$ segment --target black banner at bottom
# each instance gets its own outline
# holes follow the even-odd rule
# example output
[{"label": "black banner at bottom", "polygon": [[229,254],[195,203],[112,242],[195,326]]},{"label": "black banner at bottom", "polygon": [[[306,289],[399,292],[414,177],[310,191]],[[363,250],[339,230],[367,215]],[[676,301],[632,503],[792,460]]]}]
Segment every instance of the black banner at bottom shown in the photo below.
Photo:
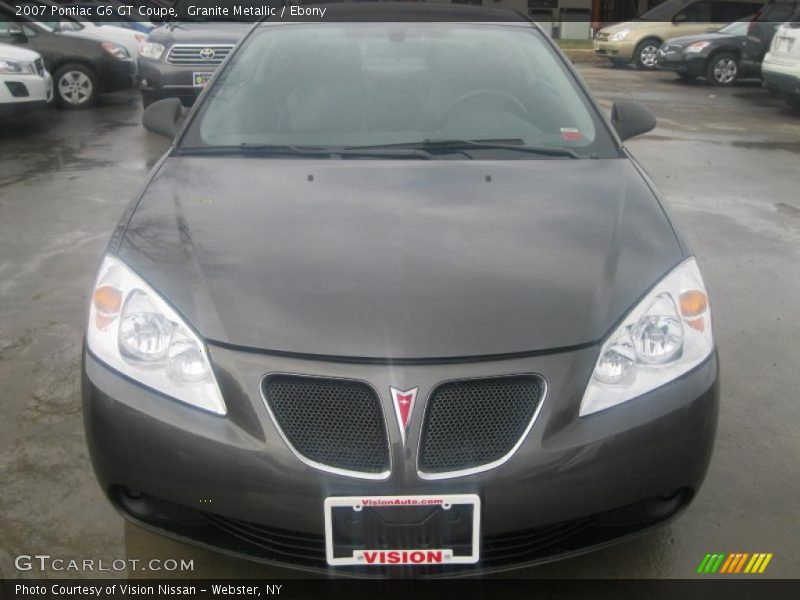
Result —
[{"label": "black banner at bottom", "polygon": [[149,598],[176,598],[198,600],[229,598],[336,598],[382,600],[430,598],[468,600],[473,599],[504,600],[512,598],[539,600],[593,600],[603,598],[623,599],[682,600],[702,599],[747,600],[755,598],[778,600],[800,598],[800,580],[768,580],[764,579],[732,580],[572,580],[538,579],[424,580],[357,580],[353,579],[213,580],[208,579],[154,580],[2,580],[0,596],[10,599],[46,599],[63,600]]}]

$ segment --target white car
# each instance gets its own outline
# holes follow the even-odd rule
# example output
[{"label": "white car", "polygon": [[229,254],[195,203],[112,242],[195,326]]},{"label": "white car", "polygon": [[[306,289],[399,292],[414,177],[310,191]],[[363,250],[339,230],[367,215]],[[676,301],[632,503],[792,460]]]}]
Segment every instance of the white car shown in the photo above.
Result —
[{"label": "white car", "polygon": [[45,69],[41,55],[33,51],[6,44],[0,44],[0,116],[16,114],[46,107],[51,101],[53,97],[52,79],[49,73]]},{"label": "white car", "polygon": [[780,26],[773,37],[769,52],[765,55],[762,65],[762,77],[767,87],[778,90],[789,106],[800,110],[800,22],[787,22]]}]

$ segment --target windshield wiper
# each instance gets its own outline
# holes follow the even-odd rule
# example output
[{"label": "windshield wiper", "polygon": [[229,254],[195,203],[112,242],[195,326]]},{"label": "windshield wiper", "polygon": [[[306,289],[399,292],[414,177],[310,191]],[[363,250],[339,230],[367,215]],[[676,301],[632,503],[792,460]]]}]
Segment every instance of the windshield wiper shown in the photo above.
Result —
[{"label": "windshield wiper", "polygon": [[454,139],[434,139],[428,138],[420,142],[416,142],[380,145],[376,146],[359,146],[347,148],[350,150],[375,150],[396,148],[401,149],[421,149],[429,152],[444,151],[451,151],[460,152],[468,157],[473,158],[466,150],[475,149],[492,149],[507,150],[539,155],[572,158],[580,158],[580,156],[571,149],[565,148],[525,145],[522,139],[484,140]]},{"label": "windshield wiper", "polygon": [[366,149],[313,146],[282,145],[249,143],[243,143],[238,145],[226,145],[191,147],[178,148],[179,153],[184,155],[223,154],[235,154],[277,156],[290,156],[312,158],[411,158],[429,159],[434,158],[432,154],[421,149],[407,148]]}]

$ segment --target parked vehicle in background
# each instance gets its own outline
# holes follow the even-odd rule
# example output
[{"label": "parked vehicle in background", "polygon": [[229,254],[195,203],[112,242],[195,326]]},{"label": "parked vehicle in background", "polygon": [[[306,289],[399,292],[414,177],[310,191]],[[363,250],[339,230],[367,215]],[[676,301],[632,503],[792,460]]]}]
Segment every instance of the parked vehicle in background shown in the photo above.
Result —
[{"label": "parked vehicle in background", "polygon": [[126,48],[118,43],[85,36],[78,32],[64,32],[26,17],[16,16],[15,8],[0,0],[0,42],[35,51],[42,55],[46,67],[53,75],[53,80],[55,99],[59,106],[72,109],[87,108],[95,103],[100,93],[117,91],[131,87],[134,77],[135,62]]},{"label": "parked vehicle in background", "polygon": [[762,75],[766,87],[778,90],[789,106],[796,109],[800,109],[800,21],[791,21],[780,26],[773,38],[770,49],[762,62]]},{"label": "parked vehicle in background", "polygon": [[725,26],[718,32],[669,39],[658,51],[657,67],[673,71],[682,78],[689,80],[704,76],[710,84],[722,86],[733,85],[739,78],[746,77],[747,73],[743,72],[739,65],[741,49],[752,16]]},{"label": "parked vehicle in background", "polygon": [[749,27],[742,51],[742,66],[751,72],[760,73],[761,65],[765,55],[770,48],[773,38],[779,26],[785,22],[800,20],[800,0],[768,0],[767,4],[756,14]]},{"label": "parked vehicle in background", "polygon": [[148,37],[147,42],[141,46],[138,61],[138,74],[143,106],[148,107],[152,102],[169,97],[178,97],[186,107],[192,104],[213,74],[235,45],[250,29],[251,24],[234,22],[216,23],[183,23],[170,23],[155,29]]},{"label": "parked vehicle in background", "polygon": [[51,101],[53,96],[51,76],[45,68],[43,58],[37,52],[11,45],[0,43],[0,117],[28,112],[46,107]]},{"label": "parked vehicle in background", "polygon": [[594,47],[596,54],[610,59],[613,64],[620,66],[633,62],[638,68],[651,69],[656,68],[658,48],[667,40],[677,37],[718,31],[727,23],[741,19],[758,11],[764,5],[764,0],[667,0],[632,21],[613,25],[599,30],[595,36]]},{"label": "parked vehicle in background", "polygon": [[[50,17],[36,18],[36,20],[42,22],[49,27],[63,33],[77,33],[84,37],[89,37],[103,41],[108,41],[124,46],[130,55],[135,58],[138,53],[138,48],[140,44],[145,42],[147,35],[128,28],[121,27],[109,22],[96,22],[79,17],[65,16],[63,17]],[[57,3],[47,0],[24,0],[20,5],[35,5],[49,7],[57,6]]]}]

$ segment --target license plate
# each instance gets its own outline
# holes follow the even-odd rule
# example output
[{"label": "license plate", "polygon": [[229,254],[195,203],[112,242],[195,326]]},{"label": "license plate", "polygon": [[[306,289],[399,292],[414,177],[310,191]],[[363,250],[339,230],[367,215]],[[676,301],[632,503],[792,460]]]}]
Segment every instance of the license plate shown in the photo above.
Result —
[{"label": "license plate", "polygon": [[210,79],[214,73],[198,72],[193,72],[193,83],[194,87],[205,87]]},{"label": "license plate", "polygon": [[327,561],[330,566],[350,566],[379,567],[407,565],[454,564],[473,564],[479,561],[480,519],[480,498],[474,494],[454,495],[380,496],[327,497],[324,503],[326,549]]}]

